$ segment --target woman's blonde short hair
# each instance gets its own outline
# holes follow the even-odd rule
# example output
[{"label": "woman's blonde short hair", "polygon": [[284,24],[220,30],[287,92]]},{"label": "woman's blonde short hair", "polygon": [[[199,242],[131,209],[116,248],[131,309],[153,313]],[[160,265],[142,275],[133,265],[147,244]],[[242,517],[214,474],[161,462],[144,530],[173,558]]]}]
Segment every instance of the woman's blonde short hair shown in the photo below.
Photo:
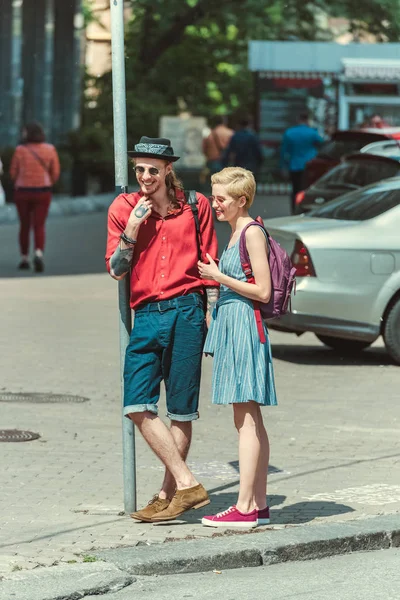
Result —
[{"label": "woman's blonde short hair", "polygon": [[252,205],[256,190],[256,184],[254,176],[252,172],[246,169],[239,167],[227,167],[221,171],[212,175],[211,180],[211,185],[218,184],[226,186],[227,192],[230,196],[238,200],[240,197],[245,196],[246,200],[246,204],[245,207],[248,208]]}]

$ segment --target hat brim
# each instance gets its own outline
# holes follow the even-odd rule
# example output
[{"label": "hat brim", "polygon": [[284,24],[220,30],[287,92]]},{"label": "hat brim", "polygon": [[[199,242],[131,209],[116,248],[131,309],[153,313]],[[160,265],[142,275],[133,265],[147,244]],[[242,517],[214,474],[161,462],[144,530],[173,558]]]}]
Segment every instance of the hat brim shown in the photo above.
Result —
[{"label": "hat brim", "polygon": [[147,158],[153,158],[166,161],[167,162],[173,162],[177,161],[181,157],[177,156],[170,156],[151,153],[132,151],[128,151],[127,153],[130,158],[138,158],[142,157]]}]

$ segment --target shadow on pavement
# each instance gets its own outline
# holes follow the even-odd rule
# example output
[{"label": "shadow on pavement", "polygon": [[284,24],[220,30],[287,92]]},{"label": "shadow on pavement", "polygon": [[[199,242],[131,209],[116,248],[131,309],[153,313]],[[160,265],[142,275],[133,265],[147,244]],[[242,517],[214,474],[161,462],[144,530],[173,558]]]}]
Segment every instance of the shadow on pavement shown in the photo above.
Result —
[{"label": "shadow on pavement", "polygon": [[300,502],[286,506],[280,509],[271,510],[271,523],[296,524],[310,522],[317,518],[323,518],[345,514],[356,511],[352,507],[342,504],[326,501],[310,501],[308,502]]},{"label": "shadow on pavement", "polygon": [[[296,524],[310,522],[317,518],[323,518],[345,514],[356,511],[351,507],[346,505],[328,501],[304,501],[271,510],[271,524]],[[226,492],[213,497],[211,506],[218,508],[217,512],[235,504],[237,500],[237,493]],[[285,496],[280,496],[268,495],[268,501],[271,508],[280,506],[285,499]],[[214,512],[209,510],[207,514]]]},{"label": "shadow on pavement", "polygon": [[273,344],[272,347],[273,358],[301,365],[351,366],[362,366],[367,365],[371,366],[394,365],[384,348],[372,348],[350,356],[341,354],[322,345],[311,346],[287,344]]}]

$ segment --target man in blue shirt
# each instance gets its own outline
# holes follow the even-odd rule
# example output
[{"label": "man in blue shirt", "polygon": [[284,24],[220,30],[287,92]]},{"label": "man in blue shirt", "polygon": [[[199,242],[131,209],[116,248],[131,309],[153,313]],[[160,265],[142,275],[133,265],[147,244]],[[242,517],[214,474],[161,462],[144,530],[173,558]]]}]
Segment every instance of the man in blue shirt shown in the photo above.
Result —
[{"label": "man in blue shirt", "polygon": [[250,128],[250,124],[249,119],[243,118],[239,124],[239,129],[233,134],[227,147],[226,148],[222,158],[222,166],[238,166],[250,170],[254,175],[256,179],[263,159],[261,144],[256,134]]},{"label": "man in blue shirt", "polygon": [[289,169],[292,186],[292,214],[294,214],[295,204],[296,194],[304,189],[304,174],[306,163],[316,156],[317,152],[317,147],[324,142],[323,138],[318,134],[317,130],[309,125],[309,115],[305,113],[299,116],[297,125],[289,128],[285,131],[281,147],[281,169]]}]

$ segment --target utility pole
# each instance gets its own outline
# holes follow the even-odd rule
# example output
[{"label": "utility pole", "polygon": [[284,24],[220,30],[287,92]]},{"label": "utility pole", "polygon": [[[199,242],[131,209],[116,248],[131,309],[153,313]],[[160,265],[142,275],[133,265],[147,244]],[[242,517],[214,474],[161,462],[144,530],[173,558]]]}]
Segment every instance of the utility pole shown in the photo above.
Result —
[{"label": "utility pole", "polygon": [[[128,192],[127,131],[126,122],[126,96],[124,42],[124,0],[110,0],[111,20],[112,54],[113,105],[114,125],[115,179],[116,195]],[[124,495],[124,508],[126,513],[130,513],[136,510],[136,476],[135,453],[134,425],[131,420],[122,416],[123,469]],[[118,283],[119,307],[120,357],[121,392],[123,398],[123,373],[125,357],[125,351],[129,341],[132,325],[129,300],[130,292],[130,279],[128,275]]]},{"label": "utility pole", "polygon": [[11,136],[10,144],[16,145],[20,136],[23,95],[23,81],[21,73],[22,69],[22,33],[23,11],[23,0],[12,0],[12,34],[11,57],[11,109],[10,130]]}]

